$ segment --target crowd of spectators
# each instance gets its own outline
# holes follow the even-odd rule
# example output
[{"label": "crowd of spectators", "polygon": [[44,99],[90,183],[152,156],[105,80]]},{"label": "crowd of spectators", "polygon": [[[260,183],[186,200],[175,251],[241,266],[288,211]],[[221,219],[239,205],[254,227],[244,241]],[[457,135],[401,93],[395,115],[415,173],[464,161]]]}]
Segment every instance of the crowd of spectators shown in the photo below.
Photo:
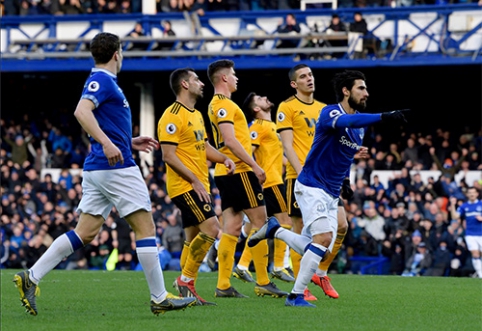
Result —
[{"label": "crowd of spectators", "polygon": [[[367,131],[364,143],[370,150],[371,157],[367,160],[360,160],[352,166],[356,179],[352,184],[355,193],[353,199],[345,202],[350,226],[343,247],[331,268],[331,272],[348,273],[356,271],[351,263],[353,256],[385,258],[389,261],[389,273],[400,275],[438,275],[467,276],[473,273],[470,256],[464,240],[464,223],[458,219],[452,219],[449,211],[449,197],[456,196],[458,205],[466,200],[465,191],[469,186],[475,186],[482,198],[482,177],[468,183],[464,177],[457,183],[454,176],[476,170],[482,172],[482,129],[477,132],[466,131],[454,136],[452,132],[439,129],[426,134],[404,131],[399,134],[386,134],[373,127]],[[76,207],[82,195],[81,174],[70,170],[80,168],[90,148],[86,133],[78,133],[67,126],[55,126],[47,118],[37,122],[26,115],[20,120],[1,120],[1,147],[0,160],[1,182],[1,266],[8,268],[29,268],[58,236],[75,227],[78,218]],[[175,268],[183,243],[182,217],[166,192],[164,165],[160,150],[155,152],[153,165],[138,165],[149,167],[145,179],[150,193],[159,247],[165,255],[163,268]],[[130,269],[136,267],[135,240],[127,223],[113,210],[95,240],[60,264],[58,268],[71,269],[103,269],[110,254],[114,249],[118,255],[117,269]],[[377,176],[370,176],[374,170],[396,170],[384,186]],[[417,171],[439,169],[441,176],[424,181]],[[220,199],[215,184],[211,181],[216,213],[221,217]],[[49,171],[50,167],[61,169],[59,178],[55,182]],[[171,257],[175,263],[168,263]],[[135,126],[134,135],[139,130]]]},{"label": "crowd of spectators", "polygon": [[[142,0],[1,0],[4,15],[18,15],[22,16],[39,15],[66,15],[89,14],[107,14],[142,13]],[[156,0],[156,8],[158,13],[187,11],[196,13],[202,16],[206,11],[228,11],[251,10],[283,10],[300,9],[300,0]],[[388,6],[405,6],[439,4],[458,3],[464,4],[472,2],[470,0],[338,0],[338,8],[349,8],[354,7],[358,8]],[[320,8],[327,7],[331,8],[331,4],[323,3],[318,4],[309,4],[307,8]]]}]

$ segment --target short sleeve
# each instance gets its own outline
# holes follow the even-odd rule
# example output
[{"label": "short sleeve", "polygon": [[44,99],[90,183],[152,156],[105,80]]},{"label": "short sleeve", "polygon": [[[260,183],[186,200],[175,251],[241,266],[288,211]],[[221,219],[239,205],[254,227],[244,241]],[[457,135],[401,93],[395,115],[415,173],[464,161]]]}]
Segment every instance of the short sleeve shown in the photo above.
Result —
[{"label": "short sleeve", "polygon": [[165,143],[178,144],[180,140],[181,135],[182,123],[180,116],[173,114],[167,110],[166,110],[164,115],[161,118],[158,124],[158,136],[160,144]]},{"label": "short sleeve", "polygon": [[84,87],[81,97],[81,99],[85,99],[89,100],[93,102],[96,108],[110,98],[113,90],[116,86],[111,79],[105,79],[103,76],[95,75],[87,80]]},{"label": "short sleeve", "polygon": [[255,121],[250,127],[250,130],[251,144],[255,146],[259,146],[262,140],[262,134],[263,134],[262,130],[263,130],[262,126]]},{"label": "short sleeve", "polygon": [[277,129],[278,132],[288,129],[293,129],[293,111],[291,107],[285,102],[283,102],[279,105],[276,117],[276,121]]},{"label": "short sleeve", "polygon": [[233,123],[234,125],[234,121],[236,110],[236,109],[231,101],[227,99],[223,99],[213,104],[213,113],[215,118],[216,116],[217,122],[218,124],[226,122]]}]

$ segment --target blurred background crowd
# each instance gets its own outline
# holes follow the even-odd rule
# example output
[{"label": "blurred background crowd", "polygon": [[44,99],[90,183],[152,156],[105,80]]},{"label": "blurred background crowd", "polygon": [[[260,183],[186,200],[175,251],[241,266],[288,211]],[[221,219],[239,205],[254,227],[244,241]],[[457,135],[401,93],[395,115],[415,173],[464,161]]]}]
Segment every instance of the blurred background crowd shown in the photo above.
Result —
[{"label": "blurred background crowd", "polygon": [[[353,199],[345,202],[350,226],[343,246],[329,272],[344,273],[360,272],[354,264],[356,256],[384,259],[386,267],[382,273],[401,275],[471,276],[474,272],[464,238],[464,221],[452,218],[449,211],[450,197],[456,197],[458,205],[467,200],[465,193],[468,187],[475,186],[482,197],[482,128],[476,133],[467,129],[457,134],[437,127],[430,134],[405,131],[389,135],[371,127],[365,137],[364,145],[370,148],[370,159],[357,161],[353,166],[354,179],[351,184],[355,192]],[[56,237],[75,227],[78,217],[76,207],[82,195],[80,169],[90,147],[86,134],[63,118],[61,111],[53,116],[32,119],[26,114],[19,120],[1,119],[1,150],[0,159],[1,181],[1,242],[0,255],[2,268],[29,268],[42,255]],[[142,164],[138,155],[134,155],[140,166],[147,169],[145,179],[151,196],[153,213],[163,269],[179,269],[179,256],[183,246],[182,216],[166,193],[164,165],[160,150],[154,153],[153,165]],[[125,221],[113,211],[94,241],[58,265],[62,269],[106,269],[106,263],[112,252],[116,253],[113,269],[135,269],[137,265],[133,233]],[[213,180],[211,187],[218,216],[222,219],[219,196]],[[376,170],[392,171],[386,185],[372,172]],[[419,172],[425,170],[439,170],[441,175],[423,179]],[[468,180],[465,175],[470,171],[479,171],[481,175],[475,180]],[[134,135],[138,135],[139,128],[134,126]],[[55,170],[60,174],[52,176]]]},{"label": "blurred background crowd", "polygon": [[[1,0],[4,15],[18,15],[22,16],[41,15],[66,15],[142,13],[142,0]],[[156,0],[156,7],[157,13],[168,13],[185,11],[194,12],[202,16],[207,11],[227,11],[250,10],[283,10],[300,9],[300,0],[294,0]],[[471,0],[338,0],[338,8],[358,8],[388,6],[440,5],[447,4],[465,4],[477,1]],[[320,8],[327,7],[331,8],[331,4],[308,4],[306,8]]]}]

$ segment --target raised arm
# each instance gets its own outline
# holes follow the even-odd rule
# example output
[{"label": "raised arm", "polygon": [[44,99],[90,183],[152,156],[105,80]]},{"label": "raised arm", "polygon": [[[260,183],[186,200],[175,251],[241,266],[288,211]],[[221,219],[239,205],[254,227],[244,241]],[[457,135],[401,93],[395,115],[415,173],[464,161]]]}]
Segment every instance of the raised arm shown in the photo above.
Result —
[{"label": "raised arm", "polygon": [[453,197],[450,197],[450,213],[453,220],[456,220],[460,218],[460,215],[457,211],[457,207],[456,209],[457,203],[457,198]]}]

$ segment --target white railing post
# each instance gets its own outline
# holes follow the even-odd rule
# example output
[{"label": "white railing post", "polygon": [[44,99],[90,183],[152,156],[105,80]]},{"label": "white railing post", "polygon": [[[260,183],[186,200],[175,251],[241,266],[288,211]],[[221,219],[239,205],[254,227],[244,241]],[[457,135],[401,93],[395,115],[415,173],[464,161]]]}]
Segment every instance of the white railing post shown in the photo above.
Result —
[{"label": "white railing post", "polygon": [[142,12],[143,14],[152,15],[157,14],[156,1],[157,0],[142,0]]},{"label": "white railing post", "polygon": [[309,4],[313,4],[328,3],[332,5],[332,9],[337,9],[337,0],[300,0],[300,10],[305,11],[306,9],[306,5]]}]

